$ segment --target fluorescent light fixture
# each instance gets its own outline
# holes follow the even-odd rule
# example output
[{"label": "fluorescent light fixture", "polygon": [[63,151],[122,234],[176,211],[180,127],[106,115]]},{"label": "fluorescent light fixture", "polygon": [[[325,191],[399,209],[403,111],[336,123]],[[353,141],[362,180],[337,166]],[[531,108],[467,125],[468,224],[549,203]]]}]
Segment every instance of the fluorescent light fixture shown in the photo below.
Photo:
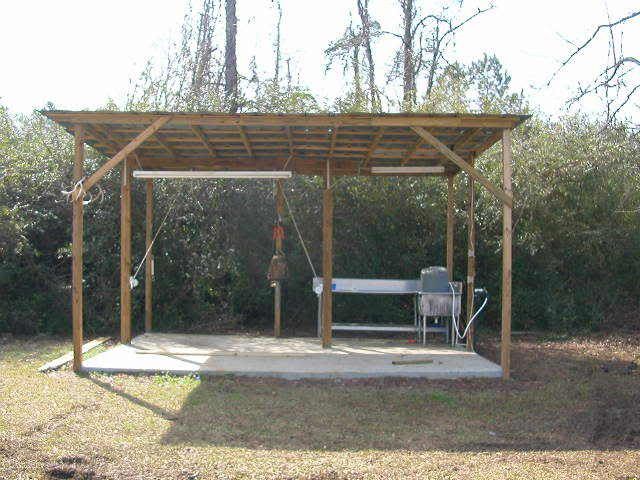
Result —
[{"label": "fluorescent light fixture", "polygon": [[216,178],[239,179],[278,179],[291,178],[293,172],[289,171],[190,171],[186,170],[182,171],[150,170],[136,170],[132,173],[134,178],[152,179],[153,178],[180,178],[199,179]]},{"label": "fluorescent light fixture", "polygon": [[410,166],[408,167],[371,167],[371,174],[387,175],[402,174],[427,174],[444,173],[445,171],[444,166]]}]

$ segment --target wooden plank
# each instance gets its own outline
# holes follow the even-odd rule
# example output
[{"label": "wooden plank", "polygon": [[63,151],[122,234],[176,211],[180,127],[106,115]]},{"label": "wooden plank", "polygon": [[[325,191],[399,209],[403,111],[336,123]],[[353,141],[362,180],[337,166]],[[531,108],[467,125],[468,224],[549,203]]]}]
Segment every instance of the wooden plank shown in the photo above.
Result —
[{"label": "wooden plank", "polygon": [[[74,359],[75,355],[74,350],[72,350],[57,358],[45,364],[38,369],[39,372],[45,372],[58,369]],[[110,340],[110,337],[101,337],[81,345],[81,354],[86,353]],[[74,371],[76,371],[75,366],[74,367]]]},{"label": "wooden plank", "polygon": [[130,159],[126,158],[122,165],[121,186],[121,205],[120,246],[121,250],[120,255],[120,288],[121,294],[120,313],[120,339],[121,343],[130,343],[131,339],[131,289],[130,285],[131,265],[131,184],[132,180],[131,173],[132,171]]},{"label": "wooden plank", "polygon": [[146,179],[146,200],[145,223],[145,252],[148,252],[145,261],[145,332],[149,332],[152,330],[153,308],[152,296],[153,284],[153,276],[154,260],[152,248],[153,236],[153,179]]},{"label": "wooden plank", "polygon": [[135,151],[140,145],[172,119],[172,115],[166,115],[164,116],[156,117],[152,124],[150,125],[138,135],[114,156],[98,168],[84,183],[85,192],[91,189],[97,182],[101,180],[104,175],[121,162],[129,155]]},{"label": "wooden plank", "polygon": [[440,153],[480,183],[505,204],[512,207],[513,203],[512,197],[489,181],[488,179],[461,157],[446,146],[426,130],[420,127],[413,127],[413,130],[424,139],[428,143],[435,147]]},{"label": "wooden plank", "polygon": [[[467,326],[471,320],[474,308],[475,269],[475,182],[472,177],[468,177],[467,206],[467,277],[466,308]],[[475,326],[472,324],[469,328],[466,341],[467,350],[474,351],[474,334]]]},{"label": "wooden plank", "polygon": [[216,150],[211,142],[208,140],[201,127],[195,125],[191,125],[191,128],[194,133],[203,144],[211,156],[214,158],[218,157]]},{"label": "wooden plank", "polygon": [[433,359],[427,358],[421,358],[417,359],[407,359],[393,360],[392,363],[394,365],[412,365],[429,364],[433,363]]},{"label": "wooden plank", "polygon": [[[503,207],[503,243],[502,248],[503,252],[502,267],[502,302],[501,306],[502,310],[501,323],[501,364],[504,379],[510,379],[511,317],[512,273],[512,206],[504,204]],[[503,182],[504,191],[511,197],[512,191],[512,143],[511,130],[506,129],[503,131],[502,142]]]},{"label": "wooden plank", "polygon": [[332,333],[332,287],[333,253],[332,249],[333,245],[333,195],[331,187],[330,170],[330,165],[327,161],[327,168],[325,180],[325,188],[323,192],[323,225],[322,229],[323,237],[323,264],[323,282],[322,305],[322,347],[327,348],[331,347]]},{"label": "wooden plank", "polygon": [[[83,320],[83,195],[73,193],[72,200],[73,204],[72,219],[72,325],[73,347],[73,370],[79,373],[82,364]],[[74,159],[73,176],[74,182],[80,181],[83,177],[85,152],[84,147],[84,140],[85,134],[83,125],[75,125],[74,130]]]},{"label": "wooden plank", "polygon": [[453,281],[454,242],[454,175],[450,173],[447,177],[447,199],[446,222],[446,265],[449,281]]}]

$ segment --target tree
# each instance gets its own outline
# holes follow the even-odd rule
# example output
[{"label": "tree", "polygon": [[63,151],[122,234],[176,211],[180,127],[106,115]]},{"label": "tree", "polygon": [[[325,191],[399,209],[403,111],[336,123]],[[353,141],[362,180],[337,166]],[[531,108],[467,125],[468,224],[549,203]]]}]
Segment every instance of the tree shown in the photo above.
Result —
[{"label": "tree", "polygon": [[[346,103],[351,105],[351,110],[376,112],[381,110],[380,94],[376,84],[374,56],[372,42],[381,34],[379,22],[372,20],[369,11],[369,0],[357,0],[357,4],[360,21],[360,25],[354,27],[351,19],[344,34],[338,39],[330,43],[325,52],[328,59],[327,70],[336,62],[341,62],[344,72],[352,71],[352,90]],[[363,88],[362,83],[361,73],[363,66],[366,70],[367,80],[366,94]]]},{"label": "tree", "polygon": [[426,72],[426,82],[424,95],[428,100],[433,90],[434,82],[443,63],[447,63],[444,55],[455,36],[455,34],[469,22],[480,15],[492,9],[493,5],[482,8],[478,7],[474,12],[465,16],[462,7],[463,2],[459,2],[457,10],[452,12],[449,6],[442,7],[439,13],[431,13],[423,16],[413,0],[399,0],[402,14],[402,33],[384,32],[399,39],[401,44],[396,53],[393,67],[389,75],[389,81],[401,77],[403,90],[402,109],[411,112],[415,107],[418,95],[417,79],[422,72]]},{"label": "tree", "polygon": [[236,113],[238,110],[238,78],[236,48],[237,27],[236,6],[236,0],[225,0],[226,11],[226,23],[225,60],[224,64],[225,78],[225,98],[229,113]]},{"label": "tree", "polygon": [[588,38],[580,43],[569,42],[574,47],[571,52],[562,62],[560,66],[553,74],[547,83],[548,87],[561,72],[603,37],[607,36],[608,46],[608,53],[606,65],[586,84],[580,84],[574,96],[569,99],[568,104],[572,106],[592,94],[600,95],[604,97],[607,124],[610,124],[634,97],[640,89],[640,80],[636,74],[640,65],[640,57],[624,54],[622,27],[640,19],[640,11],[635,11],[613,21],[609,18],[607,22],[596,27]]}]

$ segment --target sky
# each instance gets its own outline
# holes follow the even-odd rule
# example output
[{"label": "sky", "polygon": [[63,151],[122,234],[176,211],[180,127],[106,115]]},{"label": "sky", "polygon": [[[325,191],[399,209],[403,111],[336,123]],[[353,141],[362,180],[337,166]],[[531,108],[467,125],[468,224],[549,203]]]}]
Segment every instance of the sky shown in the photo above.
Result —
[{"label": "sky", "polygon": [[[0,41],[3,47],[0,81],[0,102],[14,113],[26,113],[52,102],[58,109],[93,109],[103,107],[109,98],[122,105],[131,85],[150,57],[162,57],[171,41],[178,38],[188,0],[26,0],[1,2],[0,11]],[[494,0],[495,8],[467,25],[458,35],[448,58],[468,63],[486,53],[495,53],[512,76],[513,88],[522,89],[535,106],[552,116],[564,113],[566,100],[580,82],[593,77],[596,70],[606,59],[606,44],[597,44],[547,87],[547,82],[560,63],[572,49],[568,41],[582,41],[610,14],[614,19],[637,8],[635,0]],[[329,101],[344,90],[342,71],[336,67],[326,74],[324,49],[344,32],[350,14],[356,19],[355,0],[282,0],[283,18],[282,28],[283,58],[291,57],[295,75],[320,98]],[[238,0],[238,36],[239,69],[246,71],[250,58],[255,55],[262,73],[271,72],[273,61],[272,49],[275,14],[272,0]],[[380,21],[383,30],[398,31],[400,21],[396,0],[370,0],[373,17]],[[375,46],[378,66],[386,70],[391,61],[396,43],[389,37]],[[625,45],[640,45],[640,27],[625,29]],[[581,105],[582,110],[597,112],[600,104],[594,99]],[[466,4],[481,5],[490,1],[475,0]],[[417,0],[424,8],[434,2]],[[626,113],[635,117],[637,108]],[[191,0],[195,7],[200,1]]]}]

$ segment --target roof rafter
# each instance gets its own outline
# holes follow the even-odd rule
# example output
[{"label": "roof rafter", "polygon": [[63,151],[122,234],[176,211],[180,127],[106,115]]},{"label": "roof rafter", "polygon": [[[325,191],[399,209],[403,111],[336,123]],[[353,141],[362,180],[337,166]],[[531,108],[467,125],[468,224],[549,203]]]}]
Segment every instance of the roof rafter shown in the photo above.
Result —
[{"label": "roof rafter", "polygon": [[384,127],[380,127],[374,136],[367,152],[364,164],[364,168],[368,166],[374,153],[377,148],[384,133]]},{"label": "roof rafter", "polygon": [[207,138],[202,128],[196,125],[191,125],[191,129],[194,133],[204,145],[209,153],[213,158],[217,157],[217,153],[213,145]]},{"label": "roof rafter", "polygon": [[254,152],[252,147],[248,136],[245,129],[241,124],[237,127],[245,147],[248,153],[251,158],[255,158]]}]

